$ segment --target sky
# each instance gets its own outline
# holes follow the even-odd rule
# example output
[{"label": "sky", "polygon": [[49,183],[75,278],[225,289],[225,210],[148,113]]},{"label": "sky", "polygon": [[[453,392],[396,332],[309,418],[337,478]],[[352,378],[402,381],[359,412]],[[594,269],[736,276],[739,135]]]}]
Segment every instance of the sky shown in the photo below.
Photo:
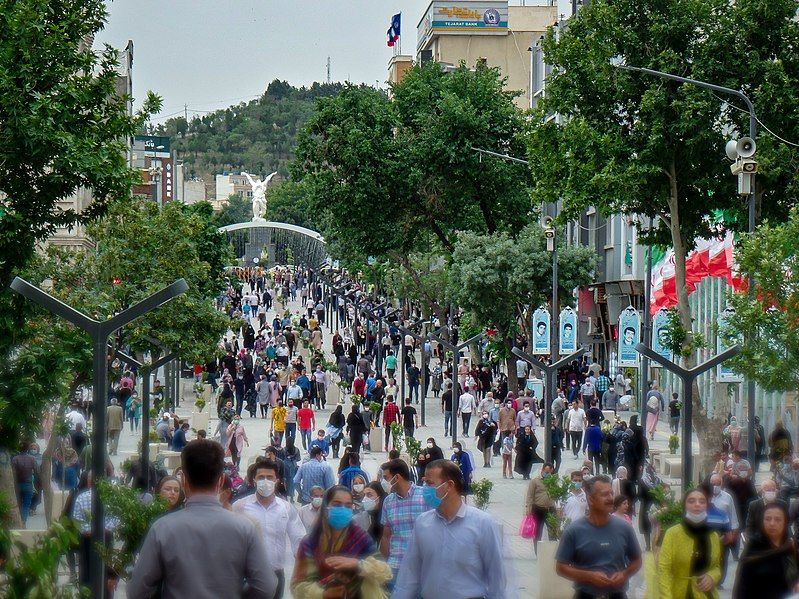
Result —
[{"label": "sky", "polygon": [[394,13],[402,12],[403,50],[413,52],[416,42],[416,26],[430,0],[114,0],[109,3],[109,19],[105,30],[96,36],[95,45],[106,43],[122,49],[130,38],[134,43],[133,83],[136,106],[149,89],[163,98],[163,111],[152,120],[158,123],[174,113],[182,113],[184,104],[188,104],[189,116],[251,99],[262,94],[269,82],[277,78],[286,80],[295,85],[305,85],[326,80],[326,62],[330,55],[332,80],[383,85],[387,77],[387,65],[393,50],[386,45],[386,33]]}]

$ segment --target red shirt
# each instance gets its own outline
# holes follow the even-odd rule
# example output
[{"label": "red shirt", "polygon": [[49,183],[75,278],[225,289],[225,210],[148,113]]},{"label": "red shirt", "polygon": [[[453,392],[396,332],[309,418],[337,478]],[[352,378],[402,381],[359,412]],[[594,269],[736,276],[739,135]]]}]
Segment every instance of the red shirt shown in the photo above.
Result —
[{"label": "red shirt", "polygon": [[387,402],[384,407],[383,411],[384,419],[384,426],[388,426],[394,422],[398,422],[399,418],[399,410],[395,402]]},{"label": "red shirt", "polygon": [[365,391],[366,383],[365,379],[358,378],[353,381],[353,385],[354,393],[359,396],[364,397],[365,395]]},{"label": "red shirt", "polygon": [[314,417],[314,411],[310,408],[302,408],[298,410],[297,415],[299,422],[301,430],[308,430],[312,428],[311,422]]}]

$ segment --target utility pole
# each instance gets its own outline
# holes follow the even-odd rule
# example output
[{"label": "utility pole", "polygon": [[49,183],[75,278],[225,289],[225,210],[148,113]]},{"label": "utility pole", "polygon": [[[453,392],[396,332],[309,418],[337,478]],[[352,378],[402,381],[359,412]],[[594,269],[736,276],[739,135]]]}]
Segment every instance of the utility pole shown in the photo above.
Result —
[{"label": "utility pole", "polygon": [[327,85],[331,85],[331,59],[329,55],[327,58]]}]

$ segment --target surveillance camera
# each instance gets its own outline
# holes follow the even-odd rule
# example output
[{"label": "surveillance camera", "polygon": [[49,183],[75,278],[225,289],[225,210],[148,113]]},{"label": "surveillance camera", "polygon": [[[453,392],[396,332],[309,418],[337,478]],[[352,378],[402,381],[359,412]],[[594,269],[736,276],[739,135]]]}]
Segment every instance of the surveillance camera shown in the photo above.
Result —
[{"label": "surveillance camera", "polygon": [[748,137],[742,137],[737,141],[736,148],[737,153],[738,157],[743,158],[750,158],[755,155],[756,149],[756,143],[752,138]]}]

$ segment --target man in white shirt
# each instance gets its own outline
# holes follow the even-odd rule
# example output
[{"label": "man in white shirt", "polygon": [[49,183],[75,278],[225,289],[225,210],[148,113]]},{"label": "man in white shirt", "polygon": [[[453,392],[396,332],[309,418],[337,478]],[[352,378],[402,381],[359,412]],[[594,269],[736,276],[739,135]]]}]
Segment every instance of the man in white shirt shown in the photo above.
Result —
[{"label": "man in white shirt", "polygon": [[582,398],[584,410],[588,410],[592,400],[596,398],[596,392],[594,382],[590,378],[586,378],[586,379],[580,388],[580,394]]},{"label": "man in white shirt", "polygon": [[524,389],[526,384],[526,379],[528,370],[528,366],[527,362],[520,358],[516,362],[516,373],[518,385],[519,389]]},{"label": "man in white shirt", "polygon": [[83,414],[78,409],[77,405],[73,404],[69,412],[64,416],[70,423],[70,429],[74,431],[77,425],[81,423],[82,430],[86,430],[86,426],[87,422]]},{"label": "man in white shirt", "polygon": [[587,499],[582,486],[582,473],[578,471],[571,472],[571,484],[570,495],[566,500],[563,507],[563,514],[566,519],[573,522],[585,517],[588,508]]},{"label": "man in white shirt", "polygon": [[466,386],[463,393],[459,397],[459,402],[458,411],[462,419],[462,437],[469,437],[468,431],[472,413],[477,407],[476,399],[470,392],[469,386]]},{"label": "man in white shirt", "polygon": [[238,500],[232,505],[233,512],[247,516],[255,523],[264,541],[269,563],[275,570],[278,586],[275,597],[282,597],[285,584],[284,571],[287,543],[292,553],[296,554],[301,540],[306,535],[306,530],[295,508],[285,500],[275,495],[276,488],[279,481],[278,471],[279,467],[275,461],[260,459],[250,466],[247,474],[248,482],[256,487],[256,493]]},{"label": "man in white shirt", "polygon": [[582,442],[582,437],[587,421],[585,411],[579,407],[578,402],[574,400],[566,416],[566,429],[571,438],[572,448],[574,453],[574,457],[577,458]]}]

